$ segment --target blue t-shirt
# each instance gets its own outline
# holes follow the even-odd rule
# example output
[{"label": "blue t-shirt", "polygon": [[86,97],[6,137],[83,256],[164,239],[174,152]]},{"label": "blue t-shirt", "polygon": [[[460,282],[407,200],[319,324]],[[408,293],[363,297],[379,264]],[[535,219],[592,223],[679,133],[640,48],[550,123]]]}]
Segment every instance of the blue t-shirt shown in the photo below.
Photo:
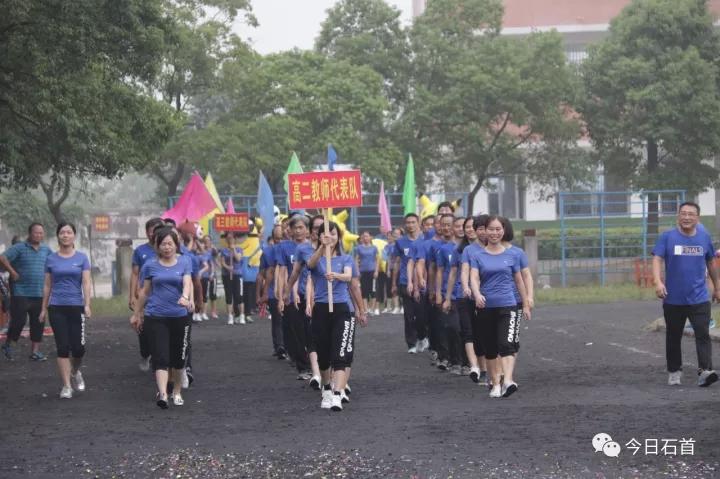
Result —
[{"label": "blue t-shirt", "polygon": [[704,303],[710,300],[706,282],[707,262],[712,260],[714,256],[714,249],[711,238],[707,232],[697,230],[694,236],[685,236],[677,228],[664,232],[660,235],[652,252],[653,255],[663,258],[665,263],[665,283],[668,295],[664,300],[664,304],[675,305],[692,305]]},{"label": "blue t-shirt", "polygon": [[152,259],[157,257],[156,251],[150,243],[146,243],[137,247],[133,252],[132,265],[138,267],[138,269],[142,268],[142,267],[147,260]]},{"label": "blue t-shirt", "polygon": [[434,238],[437,234],[436,228],[434,227],[432,227],[426,232],[422,235],[425,240],[430,240]]},{"label": "blue t-shirt", "polygon": [[207,279],[214,275],[214,265],[212,251],[206,251],[198,255],[201,265],[201,269],[207,265],[207,269],[202,275],[202,279]]},{"label": "blue t-shirt", "polygon": [[46,261],[45,268],[45,272],[51,274],[51,292],[49,300],[49,305],[54,306],[84,306],[82,286],[82,272],[90,270],[90,264],[87,256],[83,253],[79,252],[75,252],[74,256],[67,258],[63,257],[56,253],[51,254]]},{"label": "blue t-shirt", "polygon": [[359,263],[359,271],[364,273],[369,272],[374,272],[376,268],[378,253],[377,247],[372,244],[368,245],[358,244],[355,248],[355,256],[358,257]]},{"label": "blue t-shirt", "polygon": [[486,308],[509,307],[517,306],[514,293],[514,274],[521,270],[517,256],[506,250],[499,254],[495,255],[489,253],[483,249],[477,256],[472,258],[470,265],[472,269],[478,269],[480,276],[480,288],[481,294],[486,298]]},{"label": "blue t-shirt", "polygon": [[151,281],[151,291],[145,307],[145,315],[163,317],[184,317],[189,314],[187,309],[178,303],[182,295],[183,289],[183,277],[191,274],[191,261],[183,256],[178,256],[175,266],[164,266],[157,260],[146,262],[141,271],[141,277]]},{"label": "blue t-shirt", "polygon": [[[298,280],[298,294],[303,298],[306,294],[306,290],[307,280],[309,273],[307,266],[307,263],[311,256],[314,254],[315,250],[310,242],[302,243],[297,246],[296,250],[294,263],[300,264],[301,270]],[[293,272],[289,269],[289,273]]]},{"label": "blue t-shirt", "polygon": [[405,236],[403,236],[397,240],[395,244],[394,255],[395,256],[400,258],[400,270],[398,273],[398,285],[406,286],[408,282],[407,273],[407,266],[411,253],[411,249],[414,243],[421,240],[422,236],[420,236],[415,241]]},{"label": "blue t-shirt", "polygon": [[[529,261],[526,254],[524,250],[514,245],[507,249],[510,253],[515,255],[519,264],[520,270],[522,270],[529,267]],[[514,283],[514,291],[516,302],[521,305],[522,299],[520,294],[515,283]]]},{"label": "blue t-shirt", "polygon": [[8,248],[3,254],[20,276],[18,280],[12,282],[12,294],[21,297],[25,297],[42,298],[44,285],[45,264],[47,259],[52,253],[51,249],[48,246],[41,244],[36,251],[27,241],[23,241]]},{"label": "blue t-shirt", "polygon": [[201,264],[200,259],[197,254],[189,249],[184,245],[180,245],[180,255],[185,256],[190,261],[191,269],[191,278],[194,279],[198,277],[201,268]]},{"label": "blue t-shirt", "polygon": [[383,251],[383,258],[386,262],[387,266],[386,267],[386,271],[389,277],[392,271],[395,251],[395,244],[389,243],[384,246]]},{"label": "blue t-shirt", "polygon": [[276,260],[278,265],[286,267],[289,275],[292,271],[298,245],[299,244],[292,240],[283,240],[277,245],[276,254]]},{"label": "blue t-shirt", "polygon": [[[327,271],[326,266],[326,260],[321,259],[314,268],[310,269],[311,276],[314,286],[314,297],[316,303],[328,303],[327,285],[328,281],[325,277]],[[344,303],[350,302],[349,289],[349,282],[335,280],[332,282],[333,300],[333,304]],[[331,267],[333,272],[338,273],[343,273],[346,267],[352,269],[353,260],[351,256],[346,254],[331,257]]]},{"label": "blue t-shirt", "polygon": [[477,257],[480,253],[480,252],[484,251],[484,247],[477,243],[478,242],[473,242],[466,246],[462,252],[461,261],[462,264],[470,264],[472,259]]},{"label": "blue t-shirt", "polygon": [[[233,250],[236,252],[242,252],[242,248],[235,246],[232,250],[229,248],[223,248],[220,253],[226,264],[230,264],[232,267],[232,275],[241,277],[243,272],[243,262],[245,261],[245,257],[243,256],[240,261],[236,261],[235,259]],[[230,274],[227,269],[223,268],[222,274],[227,276],[231,275]]]},{"label": "blue t-shirt", "polygon": [[[265,269],[274,268],[276,264],[275,255],[275,245],[266,245],[262,251],[262,255],[260,259],[260,269],[267,270]],[[274,292],[274,275],[273,279],[267,287],[268,289],[268,298],[272,299],[275,297]]]},{"label": "blue t-shirt", "polygon": [[427,256],[426,260],[428,263],[432,263],[436,262],[438,250],[446,243],[442,240],[433,238],[427,241]]},{"label": "blue t-shirt", "polygon": [[455,282],[452,286],[451,297],[452,300],[462,299],[463,295],[462,287],[460,279],[460,256],[456,243],[451,242],[444,242],[437,250],[435,260],[438,268],[443,268],[441,290],[444,299],[446,295],[450,271],[454,267],[458,268],[456,274]]}]

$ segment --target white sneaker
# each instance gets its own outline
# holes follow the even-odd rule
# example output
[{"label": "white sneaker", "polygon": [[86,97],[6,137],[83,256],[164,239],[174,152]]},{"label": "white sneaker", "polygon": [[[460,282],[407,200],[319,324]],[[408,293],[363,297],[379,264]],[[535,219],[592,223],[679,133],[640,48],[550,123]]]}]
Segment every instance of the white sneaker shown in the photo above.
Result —
[{"label": "white sneaker", "polygon": [[377,307],[374,311],[374,315],[377,316],[381,315],[380,314],[380,311]]},{"label": "white sneaker", "polygon": [[401,314],[401,312],[400,308],[395,308],[392,312],[392,314],[397,315]]},{"label": "white sneaker", "polygon": [[421,353],[425,351],[425,344],[424,340],[418,340],[416,344],[416,348],[418,353]]},{"label": "white sneaker", "polygon": [[341,394],[335,394],[333,391],[331,402],[332,400],[331,406],[331,410],[336,411],[342,411],[343,408],[342,403],[342,398]]},{"label": "white sneaker", "polygon": [[402,315],[404,315],[404,308],[402,307],[401,306],[399,314]]},{"label": "white sneaker", "polygon": [[392,310],[389,308],[387,307],[383,309],[382,312],[384,314],[392,313]]},{"label": "white sneaker", "polygon": [[210,319],[208,315],[205,313],[203,313],[201,317],[203,321],[208,321]]},{"label": "white sneaker", "polygon": [[139,369],[143,372],[148,372],[150,369],[151,358],[150,356],[147,358],[141,359],[140,363],[139,364]]},{"label": "white sneaker", "polygon": [[423,345],[422,348],[424,352],[430,348],[429,338],[425,338],[423,341]]},{"label": "white sneaker", "polygon": [[682,373],[681,371],[677,371],[675,372],[670,372],[669,374],[668,381],[668,385],[681,385],[681,381]]},{"label": "white sneaker", "polygon": [[172,395],[172,400],[174,405],[177,406],[182,406],[184,405],[184,401],[181,395],[177,394],[179,395]]},{"label": "white sneaker", "polygon": [[501,386],[499,385],[494,385],[489,394],[490,399],[491,398],[500,398],[502,397],[502,393]]},{"label": "white sneaker", "polygon": [[242,314],[239,317],[239,319],[238,324],[243,325],[247,324],[246,323],[245,316],[246,315]]},{"label": "white sneaker", "polygon": [[313,376],[310,381],[309,384],[312,389],[317,391],[321,389],[321,380],[320,376]]},{"label": "white sneaker", "polygon": [[74,381],[75,385],[75,389],[80,392],[84,392],[86,388],[83,377],[80,370],[79,369],[76,373],[71,376],[71,379]]},{"label": "white sneaker", "polygon": [[182,388],[185,389],[189,388],[189,380],[186,369],[183,369],[181,374],[181,378]]},{"label": "white sneaker", "polygon": [[59,397],[62,399],[71,399],[73,395],[73,393],[72,388],[64,386],[61,391]]},{"label": "white sneaker", "polygon": [[713,370],[704,370],[699,373],[698,382],[698,387],[707,387],[714,383],[718,381],[718,374]]},{"label": "white sneaker", "polygon": [[193,313],[192,317],[192,321],[196,323],[202,321],[202,320],[201,316],[197,313]]},{"label": "white sneaker", "polygon": [[409,354],[416,354],[417,352],[417,347],[415,346],[413,346],[409,348],[408,351]]},{"label": "white sneaker", "polygon": [[234,320],[232,314],[229,314],[227,324],[230,325],[234,325]]},{"label": "white sneaker", "polygon": [[340,397],[341,395],[341,400],[342,404],[347,404],[351,401],[350,400],[345,391],[342,391]]},{"label": "white sneaker", "polygon": [[331,390],[327,390],[323,389],[322,392],[321,409],[329,409],[332,407],[333,403],[333,394]]},{"label": "white sneaker", "polygon": [[469,376],[471,380],[475,383],[479,383],[480,381],[480,371],[479,367],[472,367],[470,370]]}]

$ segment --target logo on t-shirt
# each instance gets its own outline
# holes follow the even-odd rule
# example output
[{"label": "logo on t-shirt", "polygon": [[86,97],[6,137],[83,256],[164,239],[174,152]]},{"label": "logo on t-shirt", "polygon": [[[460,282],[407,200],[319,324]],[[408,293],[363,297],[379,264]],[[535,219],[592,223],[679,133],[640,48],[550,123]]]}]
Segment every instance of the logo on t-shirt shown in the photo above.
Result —
[{"label": "logo on t-shirt", "polygon": [[704,247],[700,246],[675,245],[674,250],[674,255],[689,256],[704,256]]},{"label": "logo on t-shirt", "polygon": [[404,255],[408,256],[407,255],[409,254],[410,249],[408,248],[404,248],[403,251]]}]

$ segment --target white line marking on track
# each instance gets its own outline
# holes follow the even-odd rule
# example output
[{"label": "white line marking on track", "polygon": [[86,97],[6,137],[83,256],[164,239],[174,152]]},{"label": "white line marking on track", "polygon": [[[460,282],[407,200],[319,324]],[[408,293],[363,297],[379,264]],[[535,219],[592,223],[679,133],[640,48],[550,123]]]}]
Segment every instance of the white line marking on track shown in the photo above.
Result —
[{"label": "white line marking on track", "polygon": [[648,351],[643,350],[630,346],[623,345],[618,343],[610,342],[609,345],[623,349],[627,351],[639,354],[644,354],[652,356],[656,358],[663,358],[663,356],[659,354]]}]

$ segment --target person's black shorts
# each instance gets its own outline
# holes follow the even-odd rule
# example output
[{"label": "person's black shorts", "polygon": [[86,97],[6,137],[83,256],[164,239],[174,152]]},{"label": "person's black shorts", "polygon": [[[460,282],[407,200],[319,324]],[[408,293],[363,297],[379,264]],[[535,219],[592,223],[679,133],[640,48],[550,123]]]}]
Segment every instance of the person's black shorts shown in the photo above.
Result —
[{"label": "person's black shorts", "polygon": [[374,272],[371,271],[367,272],[360,272],[360,279],[362,298],[366,299],[374,297]]}]

